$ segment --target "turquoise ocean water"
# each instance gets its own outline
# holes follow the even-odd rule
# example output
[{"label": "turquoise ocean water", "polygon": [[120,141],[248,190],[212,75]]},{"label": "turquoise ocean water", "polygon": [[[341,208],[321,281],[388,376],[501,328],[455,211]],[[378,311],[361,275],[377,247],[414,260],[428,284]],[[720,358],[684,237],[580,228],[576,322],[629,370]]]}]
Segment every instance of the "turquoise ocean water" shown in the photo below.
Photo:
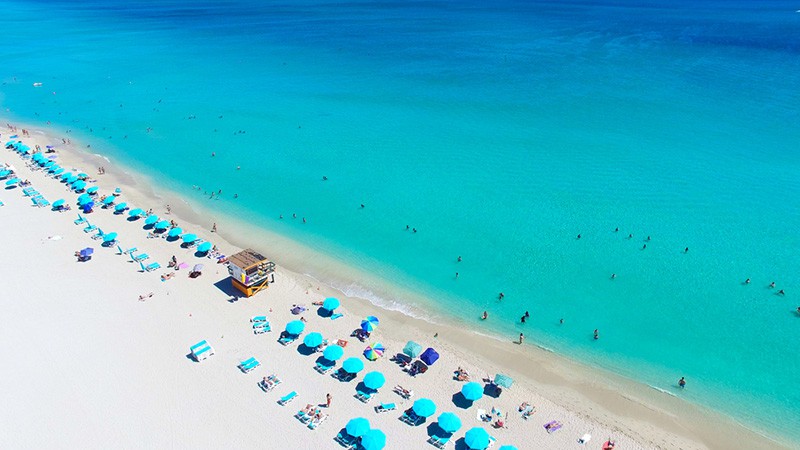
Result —
[{"label": "turquoise ocean water", "polygon": [[[370,298],[440,320],[450,317],[510,338],[523,330],[530,341],[712,407],[774,434],[800,438],[799,378],[800,296],[800,15],[791,1],[509,1],[366,1],[90,2],[5,1],[0,101],[8,116],[37,123],[48,121],[93,145],[92,149],[141,170],[171,189],[338,257],[346,263],[436,299],[434,304],[403,305],[403,298]],[[351,293],[369,296],[377,286],[312,273]],[[674,383],[686,375],[690,388],[678,393]],[[221,200],[208,200],[201,191],[220,190]],[[518,319],[526,309],[533,317],[522,326]],[[491,320],[477,320],[484,309]]]}]

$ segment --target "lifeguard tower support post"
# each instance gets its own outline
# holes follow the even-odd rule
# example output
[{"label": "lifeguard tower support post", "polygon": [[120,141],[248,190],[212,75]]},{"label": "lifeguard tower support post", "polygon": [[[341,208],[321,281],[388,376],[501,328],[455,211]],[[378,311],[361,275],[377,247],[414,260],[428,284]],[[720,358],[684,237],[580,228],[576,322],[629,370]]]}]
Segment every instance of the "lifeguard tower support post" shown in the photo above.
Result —
[{"label": "lifeguard tower support post", "polygon": [[228,258],[228,270],[231,277],[232,286],[243,293],[247,297],[253,296],[268,285],[270,281],[270,276],[275,272],[275,263],[268,260],[261,254],[251,249],[246,249]]}]

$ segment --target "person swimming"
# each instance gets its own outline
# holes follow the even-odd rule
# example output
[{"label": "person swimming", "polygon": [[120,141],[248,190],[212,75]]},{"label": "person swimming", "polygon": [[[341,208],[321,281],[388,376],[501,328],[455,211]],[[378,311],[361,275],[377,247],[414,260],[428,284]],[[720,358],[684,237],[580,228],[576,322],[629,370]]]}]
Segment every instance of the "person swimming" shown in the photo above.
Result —
[{"label": "person swimming", "polygon": [[617,278],[616,277],[616,274],[614,273],[613,272],[610,278],[613,279]]},{"label": "person swimming", "polygon": [[775,294],[780,295],[785,295],[785,293],[783,289],[781,289]]},{"label": "person swimming", "polygon": [[595,329],[594,332],[594,338],[595,340],[599,339],[599,333],[598,329]]},{"label": "person swimming", "polygon": [[502,300],[504,297],[504,293],[502,292],[500,292],[498,296],[499,300]]},{"label": "person swimming", "polygon": [[581,239],[581,234],[578,234],[576,239]]},{"label": "person swimming", "polygon": [[751,279],[749,278],[747,278],[744,283],[746,284],[750,284],[751,283]]},{"label": "person swimming", "polygon": [[457,257],[457,262],[461,262],[462,261],[462,257],[460,256]]},{"label": "person swimming", "polygon": [[769,284],[769,288],[774,288],[776,284],[774,281]]},{"label": "person swimming", "polygon": [[684,253],[688,253],[689,249],[687,246],[684,250]]},{"label": "person swimming", "polygon": [[646,249],[647,247],[647,245],[645,244],[643,244],[642,250]]}]

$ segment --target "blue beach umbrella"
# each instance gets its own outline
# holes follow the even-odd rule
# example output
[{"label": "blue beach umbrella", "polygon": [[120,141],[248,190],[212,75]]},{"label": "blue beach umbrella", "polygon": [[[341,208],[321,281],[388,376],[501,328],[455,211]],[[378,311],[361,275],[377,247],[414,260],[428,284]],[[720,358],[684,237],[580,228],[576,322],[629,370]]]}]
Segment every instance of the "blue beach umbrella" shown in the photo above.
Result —
[{"label": "blue beach umbrella", "polygon": [[292,335],[298,335],[302,333],[306,325],[301,321],[295,320],[288,323],[285,328],[286,333]]},{"label": "blue beach umbrella", "polygon": [[329,297],[324,300],[323,304],[323,308],[328,311],[333,311],[340,306],[340,302],[337,298]]},{"label": "blue beach umbrella", "polygon": [[343,352],[344,352],[343,348],[337,345],[333,345],[325,348],[323,352],[323,357],[330,361],[335,361],[339,359],[343,356]]},{"label": "blue beach umbrella", "polygon": [[381,430],[375,429],[371,429],[362,436],[360,445],[363,450],[381,450],[385,447],[386,443],[386,436]]},{"label": "blue beach umbrella", "polygon": [[[146,225],[150,225],[154,224],[159,221],[159,217],[156,215],[150,215],[145,219],[145,223]],[[168,227],[168,222],[167,225]]]},{"label": "blue beach umbrella", "polygon": [[81,173],[83,172],[79,173],[78,172],[77,177],[80,179],[84,179],[88,178],[88,175],[85,173]]},{"label": "blue beach umbrella", "polygon": [[157,222],[154,227],[156,229],[164,230],[170,227],[170,222],[165,220],[163,220],[158,222]]},{"label": "blue beach umbrella", "polygon": [[211,250],[213,246],[211,242],[203,242],[197,247],[197,251],[202,253],[207,252]]},{"label": "blue beach umbrella", "polygon": [[189,233],[182,236],[182,238],[183,242],[188,244],[194,242],[198,239],[196,235],[194,234]]},{"label": "blue beach umbrella", "polygon": [[105,242],[112,242],[116,240],[118,234],[116,232],[112,232],[104,235],[103,240]]},{"label": "blue beach umbrella", "polygon": [[458,416],[451,412],[444,412],[438,417],[437,421],[438,425],[441,429],[447,433],[453,433],[457,431],[462,427],[462,423]]},{"label": "blue beach umbrella", "polygon": [[355,437],[360,437],[367,433],[370,429],[370,425],[368,420],[364,418],[354,418],[349,421],[346,425],[345,429],[348,435]]},{"label": "blue beach umbrella", "polygon": [[144,210],[143,210],[140,208],[136,208],[129,211],[129,216],[138,218],[144,214]]},{"label": "blue beach umbrella", "polygon": [[120,212],[124,211],[127,207],[127,203],[125,202],[124,202],[117,204],[115,207],[115,211]]},{"label": "blue beach umbrella", "polygon": [[323,336],[317,332],[313,332],[306,335],[303,342],[307,347],[317,347],[322,344],[323,340]]},{"label": "blue beach umbrella", "polygon": [[60,176],[61,180],[67,180],[72,174],[68,172],[65,172]]},{"label": "blue beach umbrella", "polygon": [[379,323],[379,321],[377,317],[373,316],[368,316],[366,319],[362,320],[361,325],[362,330],[369,332],[372,332],[376,328]]},{"label": "blue beach umbrella", "polygon": [[461,392],[464,397],[465,398],[470,401],[475,401],[483,397],[483,386],[476,382],[469,382],[462,386]]},{"label": "blue beach umbrella", "polygon": [[73,184],[73,188],[77,191],[79,191],[85,189],[86,185],[86,182],[82,180],[79,180]]},{"label": "blue beach umbrella", "polygon": [[46,162],[45,161],[44,167],[50,168],[51,167],[55,165],[56,165],[55,161],[50,160]]},{"label": "blue beach umbrella", "polygon": [[183,232],[182,228],[178,227],[174,227],[176,228],[172,228],[168,233],[168,236],[171,237],[175,237],[179,236]]},{"label": "blue beach umbrella", "polygon": [[11,173],[11,171],[7,170],[2,170],[4,171],[0,171],[0,178],[4,178],[10,175]]},{"label": "blue beach umbrella", "polygon": [[342,369],[347,373],[354,374],[360,372],[364,367],[364,363],[358,358],[352,357],[343,361],[342,365]]},{"label": "blue beach umbrella", "polygon": [[482,450],[486,449],[489,445],[490,440],[488,432],[482,428],[478,427],[475,427],[467,431],[465,435],[465,443],[470,450]]},{"label": "blue beach umbrella", "polygon": [[403,349],[403,353],[411,358],[415,358],[421,353],[422,349],[421,345],[413,341],[409,341]]},{"label": "blue beach umbrella", "polygon": [[79,251],[81,252],[79,253],[82,257],[86,257],[92,255],[93,253],[93,248],[85,248]]},{"label": "blue beach umbrella", "polygon": [[79,196],[77,200],[78,204],[79,205],[83,205],[92,201],[92,197],[87,194],[84,193]]},{"label": "blue beach umbrella", "polygon": [[58,169],[62,168],[59,165],[55,164],[53,165],[51,165],[48,170],[49,173],[55,173]]},{"label": "blue beach umbrella", "polygon": [[375,371],[367,373],[364,377],[363,383],[366,387],[373,390],[377,390],[381,388],[385,383],[385,376],[380,372]]},{"label": "blue beach umbrella", "polygon": [[431,400],[426,398],[420,398],[414,402],[412,408],[414,412],[419,416],[427,418],[432,415],[436,412],[436,407],[435,403]]},{"label": "blue beach umbrella", "polygon": [[6,183],[5,182],[6,186],[11,186],[17,184],[20,180],[17,178],[14,178],[7,180]]},{"label": "blue beach umbrella", "polygon": [[510,377],[506,375],[500,374],[496,374],[495,378],[494,379],[494,384],[507,388],[511,387],[513,383],[513,379]]},{"label": "blue beach umbrella", "polygon": [[115,201],[115,197],[113,196],[108,196],[101,202],[105,205],[109,205],[111,204]]},{"label": "blue beach umbrella", "polygon": [[94,206],[95,203],[92,201],[89,202],[82,205],[81,206],[83,209],[85,213],[87,213],[91,211]]},{"label": "blue beach umbrella", "polygon": [[89,194],[93,194],[97,192],[99,188],[97,186],[93,186],[93,187],[88,188],[86,192]]},{"label": "blue beach umbrella", "polygon": [[66,170],[62,168],[59,168],[54,171],[54,175],[60,175],[64,173],[65,171]]},{"label": "blue beach umbrella", "polygon": [[53,202],[52,205],[53,208],[58,208],[64,205],[65,201],[66,200],[60,199]]}]

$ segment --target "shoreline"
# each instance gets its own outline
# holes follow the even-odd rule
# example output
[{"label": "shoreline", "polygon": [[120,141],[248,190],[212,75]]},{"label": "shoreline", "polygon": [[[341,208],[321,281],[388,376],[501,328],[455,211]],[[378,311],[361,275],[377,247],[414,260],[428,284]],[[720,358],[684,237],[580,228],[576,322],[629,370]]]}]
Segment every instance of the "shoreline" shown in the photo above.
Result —
[{"label": "shoreline", "polygon": [[[455,318],[443,323],[437,323],[381,307],[366,299],[346,297],[343,302],[351,313],[361,315],[380,314],[383,324],[382,333],[392,340],[399,341],[407,340],[409,335],[429,337],[438,332],[437,348],[444,349],[473,366],[509,373],[517,380],[517,385],[536,391],[549,401],[565,407],[579,416],[620,431],[643,445],[659,448],[674,447],[677,440],[682,448],[731,448],[735,445],[746,445],[752,448],[775,448],[783,444],[746,427],[730,417],[671,395],[653,392],[657,389],[602,369],[588,366],[533,344],[524,348],[508,345],[508,339],[468,331],[468,324]],[[278,260],[281,275],[299,285],[312,287],[321,283],[297,270],[310,255],[340,270],[342,262],[327,255],[314,254],[314,250],[271,231],[258,228],[254,225],[240,222],[208,207],[185,199],[173,192],[152,190],[152,178],[77,147],[66,149],[59,148],[59,158],[70,165],[95,168],[99,165],[108,166],[108,173],[98,178],[98,185],[107,189],[122,185],[125,199],[136,205],[172,204],[172,217],[205,231],[197,234],[207,238],[211,222],[221,223],[219,236],[224,242],[243,248],[254,242],[252,247],[269,255],[273,254],[262,243],[278,241],[277,247],[303,249],[296,261]],[[40,134],[45,140],[53,134],[31,126],[32,140]],[[350,268],[342,278],[360,279],[359,269]],[[324,296],[341,291],[327,286],[318,286],[319,293]]]}]

